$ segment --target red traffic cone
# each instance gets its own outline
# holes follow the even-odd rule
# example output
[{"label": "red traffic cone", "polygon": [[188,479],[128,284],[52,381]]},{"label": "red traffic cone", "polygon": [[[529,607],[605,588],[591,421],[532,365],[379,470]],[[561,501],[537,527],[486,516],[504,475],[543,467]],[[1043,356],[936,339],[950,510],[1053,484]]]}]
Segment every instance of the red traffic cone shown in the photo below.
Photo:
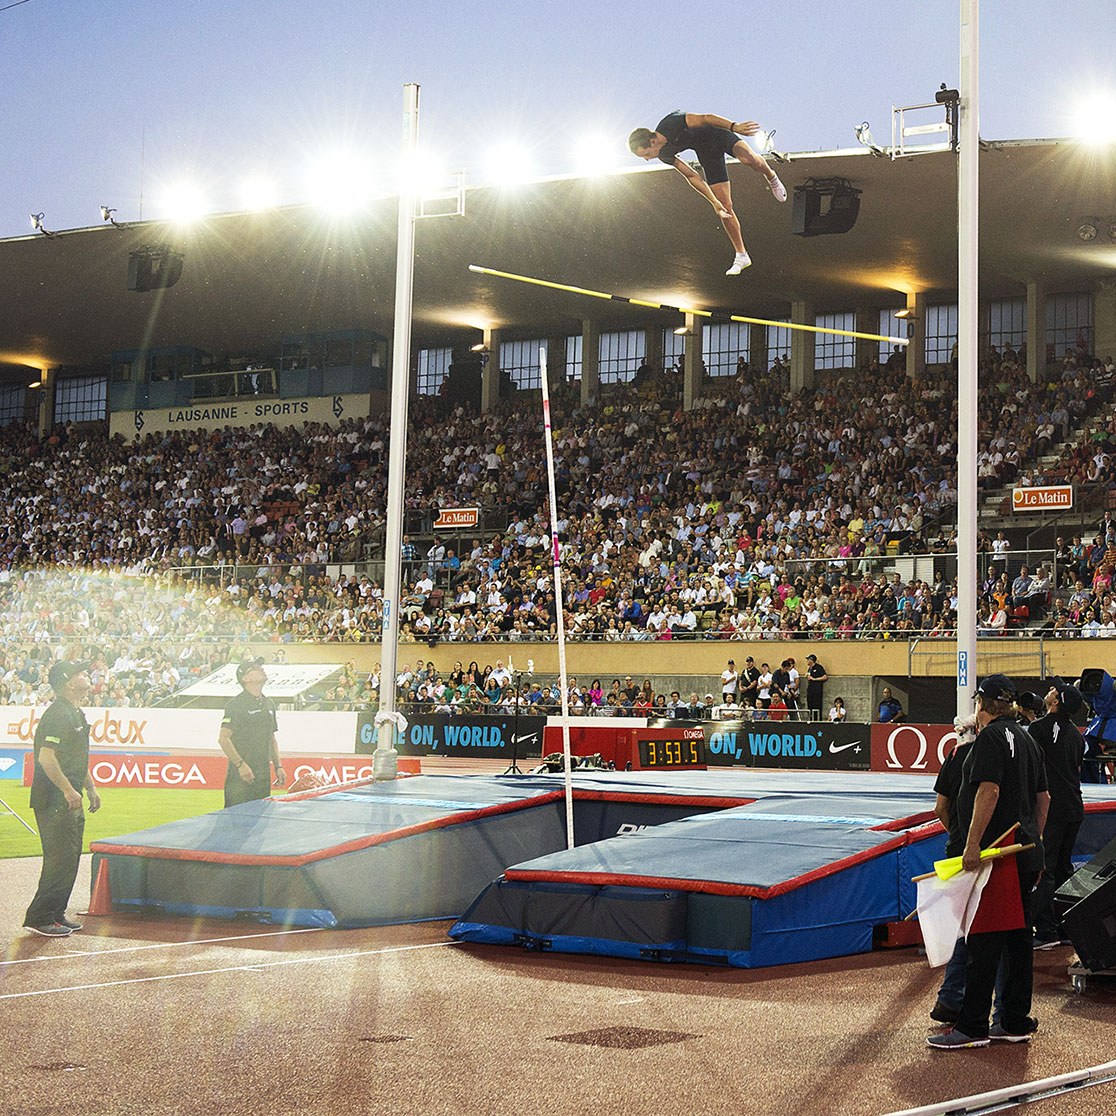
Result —
[{"label": "red traffic cone", "polygon": [[109,867],[107,860],[103,859],[99,862],[96,878],[92,890],[88,911],[82,912],[87,916],[104,916],[112,914],[113,910],[110,882]]}]

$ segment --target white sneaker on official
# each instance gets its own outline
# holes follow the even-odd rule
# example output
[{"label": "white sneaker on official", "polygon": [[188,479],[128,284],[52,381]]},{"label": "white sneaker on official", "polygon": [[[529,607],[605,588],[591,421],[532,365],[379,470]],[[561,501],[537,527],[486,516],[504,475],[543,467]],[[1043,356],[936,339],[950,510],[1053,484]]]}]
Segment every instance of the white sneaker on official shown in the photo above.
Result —
[{"label": "white sneaker on official", "polygon": [[778,202],[786,202],[788,196],[785,186],[776,174],[774,177],[768,180],[767,185],[768,188]]},{"label": "white sneaker on official", "polygon": [[747,253],[742,254],[736,254],[732,265],[726,272],[726,276],[733,276],[738,275],[753,263]]}]

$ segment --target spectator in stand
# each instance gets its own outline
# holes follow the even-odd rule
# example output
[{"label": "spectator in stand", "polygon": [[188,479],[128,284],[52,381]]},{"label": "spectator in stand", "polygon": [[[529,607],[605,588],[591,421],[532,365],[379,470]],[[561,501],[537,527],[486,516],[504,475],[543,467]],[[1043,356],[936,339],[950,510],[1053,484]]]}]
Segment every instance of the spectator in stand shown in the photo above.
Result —
[{"label": "spectator in stand", "polygon": [[904,719],[904,711],[900,702],[894,696],[890,687],[884,686],[878,709],[878,722],[883,723],[901,723]]},{"label": "spectator in stand", "polygon": [[848,714],[842,697],[836,696],[828,714],[829,721],[833,723],[843,723],[847,718]]},{"label": "spectator in stand", "polygon": [[824,685],[830,679],[823,665],[819,663],[816,655],[811,653],[807,657],[807,669],[806,702],[811,720],[821,720],[823,712]]}]

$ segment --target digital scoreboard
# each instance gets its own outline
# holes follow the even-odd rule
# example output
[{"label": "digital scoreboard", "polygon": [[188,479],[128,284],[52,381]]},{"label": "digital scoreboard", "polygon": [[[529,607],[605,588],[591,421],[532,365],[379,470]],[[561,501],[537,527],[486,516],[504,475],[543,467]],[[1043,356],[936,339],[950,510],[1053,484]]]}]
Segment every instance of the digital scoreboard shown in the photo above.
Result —
[{"label": "digital scoreboard", "polygon": [[633,752],[631,760],[633,770],[686,770],[705,769],[707,764],[705,748],[704,731],[702,727],[685,727],[671,730],[633,730]]}]

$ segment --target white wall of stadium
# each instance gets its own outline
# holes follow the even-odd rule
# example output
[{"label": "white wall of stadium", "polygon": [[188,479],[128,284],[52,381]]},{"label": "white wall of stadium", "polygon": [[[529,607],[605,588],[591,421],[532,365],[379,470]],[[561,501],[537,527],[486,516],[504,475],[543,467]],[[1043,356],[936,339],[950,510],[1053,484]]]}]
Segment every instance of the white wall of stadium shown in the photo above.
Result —
[{"label": "white wall of stadium", "polygon": [[349,393],[340,395],[284,399],[257,397],[232,401],[213,401],[185,406],[111,412],[110,417],[110,433],[130,440],[145,434],[179,430],[200,430],[210,431],[230,427],[245,428],[265,422],[280,427],[300,426],[308,422],[337,426],[343,419],[367,417],[370,413],[370,397],[366,394]]},{"label": "white wall of stadium", "polygon": [[[102,750],[126,750],[130,752],[188,751],[193,753],[216,750],[222,710],[177,710],[157,708],[86,708],[85,713],[91,727],[90,746]],[[356,735],[357,714],[352,712],[280,711],[278,738],[282,752],[319,755],[353,753]],[[33,744],[35,729],[45,707],[0,706],[0,746],[28,747]]]}]

